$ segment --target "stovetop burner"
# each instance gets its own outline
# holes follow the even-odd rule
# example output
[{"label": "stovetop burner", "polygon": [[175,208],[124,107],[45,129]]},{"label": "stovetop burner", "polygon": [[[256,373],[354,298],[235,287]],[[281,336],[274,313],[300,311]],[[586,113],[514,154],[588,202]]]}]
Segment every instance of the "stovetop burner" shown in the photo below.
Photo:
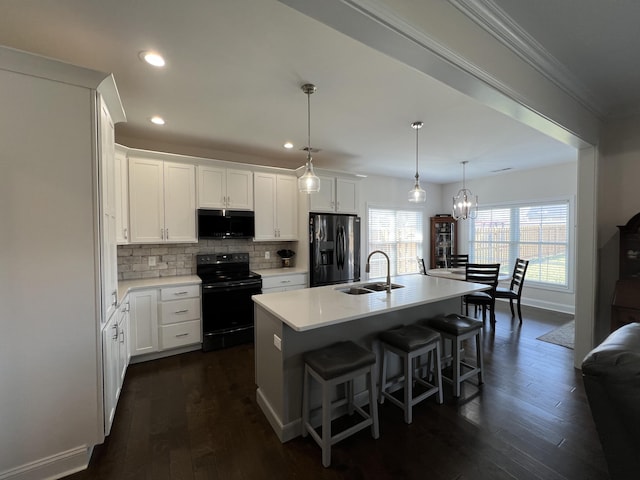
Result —
[{"label": "stovetop burner", "polygon": [[260,275],[249,270],[249,253],[230,253],[228,254],[203,254],[197,255],[197,274],[202,280],[203,284],[236,281],[261,279]]}]

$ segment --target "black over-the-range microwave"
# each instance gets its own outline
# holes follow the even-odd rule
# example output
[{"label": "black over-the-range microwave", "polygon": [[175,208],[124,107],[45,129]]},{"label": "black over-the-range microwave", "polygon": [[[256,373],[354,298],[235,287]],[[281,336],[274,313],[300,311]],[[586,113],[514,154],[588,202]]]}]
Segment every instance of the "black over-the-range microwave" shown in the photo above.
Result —
[{"label": "black over-the-range microwave", "polygon": [[224,210],[208,209],[198,209],[198,237],[204,239],[216,239],[253,238],[255,234],[255,219],[253,211]]}]

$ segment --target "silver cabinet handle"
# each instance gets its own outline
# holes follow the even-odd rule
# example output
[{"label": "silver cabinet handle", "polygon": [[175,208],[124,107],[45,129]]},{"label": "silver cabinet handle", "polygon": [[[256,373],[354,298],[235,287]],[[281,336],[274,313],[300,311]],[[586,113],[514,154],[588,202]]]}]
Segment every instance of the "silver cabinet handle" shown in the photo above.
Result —
[{"label": "silver cabinet handle", "polygon": [[187,309],[183,310],[175,311],[174,314],[183,314],[188,313],[188,311],[190,310]]},{"label": "silver cabinet handle", "polygon": [[184,295],[188,294],[188,291],[182,291],[178,292],[175,292],[174,295]]},{"label": "silver cabinet handle", "polygon": [[121,329],[120,332],[120,343],[124,344],[125,343],[124,330]]},{"label": "silver cabinet handle", "polygon": [[117,340],[119,336],[118,327],[117,323],[116,325],[115,323],[112,328],[116,331],[115,332],[112,338],[113,340]]},{"label": "silver cabinet handle", "polygon": [[287,283],[291,283],[291,280],[283,280],[279,283],[285,284]]},{"label": "silver cabinet handle", "polygon": [[165,229],[161,228],[161,239],[164,240],[164,230]]},{"label": "silver cabinet handle", "polygon": [[123,235],[124,239],[128,239],[128,230],[129,229],[125,228],[123,230]]},{"label": "silver cabinet handle", "polygon": [[166,230],[166,240],[169,240],[169,232],[168,228],[164,229]]},{"label": "silver cabinet handle", "polygon": [[180,334],[176,334],[175,336],[176,338],[180,337],[184,337],[189,335],[189,333],[184,333]]},{"label": "silver cabinet handle", "polygon": [[117,290],[114,290],[112,293],[112,305],[117,305],[117,298],[118,300],[117,294]]}]

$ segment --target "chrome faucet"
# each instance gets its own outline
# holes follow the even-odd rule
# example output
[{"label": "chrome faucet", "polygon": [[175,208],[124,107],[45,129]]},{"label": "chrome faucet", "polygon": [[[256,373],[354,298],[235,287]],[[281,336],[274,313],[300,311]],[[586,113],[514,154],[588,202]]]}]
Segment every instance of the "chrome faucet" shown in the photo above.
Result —
[{"label": "chrome faucet", "polygon": [[384,252],[380,250],[375,250],[370,253],[367,258],[365,270],[368,274],[370,271],[370,259],[373,254],[378,253],[383,254],[386,259],[387,265],[387,276],[386,280],[387,286],[387,294],[391,293],[391,289],[390,268],[390,261],[388,255]]}]

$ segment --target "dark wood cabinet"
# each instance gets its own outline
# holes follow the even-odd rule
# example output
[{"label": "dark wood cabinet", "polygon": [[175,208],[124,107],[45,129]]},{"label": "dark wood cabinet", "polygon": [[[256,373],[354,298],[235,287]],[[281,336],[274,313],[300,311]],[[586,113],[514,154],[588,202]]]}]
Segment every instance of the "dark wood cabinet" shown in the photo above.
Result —
[{"label": "dark wood cabinet", "polygon": [[616,284],[612,305],[611,318],[611,331],[631,322],[640,322],[640,213],[631,218],[626,225],[618,226],[620,230],[619,275],[619,279]]},{"label": "dark wood cabinet", "polygon": [[444,215],[438,215],[431,218],[431,241],[430,268],[445,267],[448,258],[453,254],[457,254],[457,222],[452,216]]}]

